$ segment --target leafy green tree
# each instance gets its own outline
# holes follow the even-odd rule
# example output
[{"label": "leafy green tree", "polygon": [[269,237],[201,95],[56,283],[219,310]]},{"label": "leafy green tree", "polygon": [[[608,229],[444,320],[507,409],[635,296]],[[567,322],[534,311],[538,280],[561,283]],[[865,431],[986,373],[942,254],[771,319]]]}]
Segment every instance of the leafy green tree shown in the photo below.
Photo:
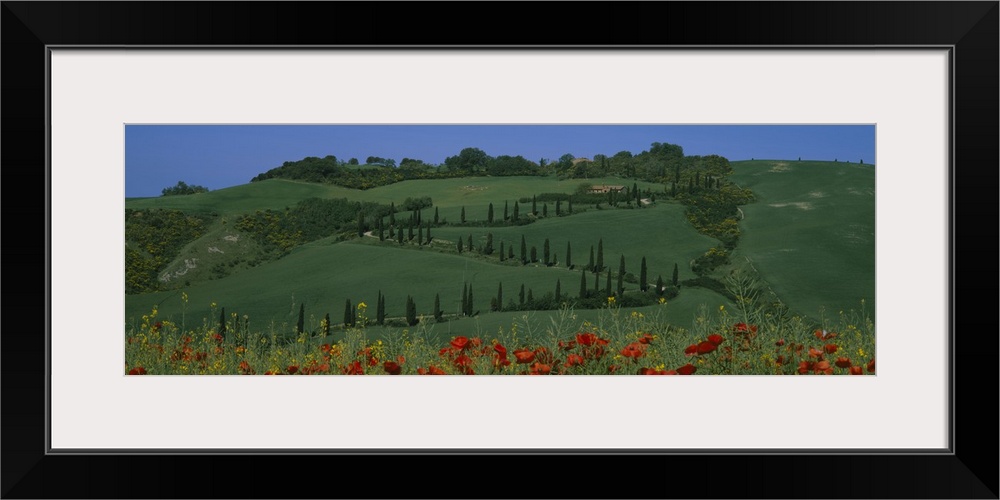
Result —
[{"label": "leafy green tree", "polygon": [[359,165],[359,160],[356,158],[351,158],[348,162],[349,165]]},{"label": "leafy green tree", "polygon": [[300,308],[298,316],[297,327],[296,329],[297,333],[302,334],[304,331],[304,304],[300,302]]},{"label": "leafy green tree", "polygon": [[678,271],[678,266],[676,262],[673,269],[672,278],[672,285],[674,286],[678,286],[678,280],[679,276]]},{"label": "leafy green tree", "polygon": [[492,224],[494,220],[494,211],[493,204],[489,202],[488,211],[488,215],[487,219],[489,224]]},{"label": "leafy green tree", "polygon": [[182,181],[179,181],[176,186],[165,188],[161,191],[161,196],[190,195],[200,193],[204,193],[209,191],[209,189],[203,186],[195,185],[189,185]]}]

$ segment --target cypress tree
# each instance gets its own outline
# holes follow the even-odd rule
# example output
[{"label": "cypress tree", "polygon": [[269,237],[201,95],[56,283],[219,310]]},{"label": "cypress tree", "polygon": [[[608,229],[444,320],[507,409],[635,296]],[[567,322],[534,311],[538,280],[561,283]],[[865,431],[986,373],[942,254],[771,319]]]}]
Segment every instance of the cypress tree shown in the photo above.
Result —
[{"label": "cypress tree", "polygon": [[595,272],[595,278],[594,291],[595,295],[599,294],[600,292],[600,284],[599,286],[600,278],[600,274],[599,272]]},{"label": "cypress tree", "polygon": [[422,224],[422,220],[421,216],[422,214],[422,210],[417,209],[416,211],[415,209],[415,221],[417,226],[419,226]]},{"label": "cypress tree", "polygon": [[493,204],[489,202],[488,211],[488,215],[487,219],[489,224],[492,224],[494,219],[494,211]]},{"label": "cypress tree", "polygon": [[587,294],[586,271],[581,269],[581,281],[580,286],[579,297],[582,299],[586,298]]},{"label": "cypress tree", "polygon": [[344,324],[346,328],[352,326],[353,320],[353,308],[350,299],[346,299],[344,318]]},{"label": "cypress tree", "polygon": [[503,308],[503,295],[502,282],[500,282],[498,286],[497,296],[496,299],[497,305],[496,309],[501,312]]},{"label": "cypress tree", "polygon": [[672,282],[673,286],[678,286],[678,277],[679,279],[678,271],[678,267],[677,263],[675,263],[672,276]]},{"label": "cypress tree", "polygon": [[547,217],[547,203],[543,203],[542,214],[543,217]]},{"label": "cypress tree", "polygon": [[599,272],[604,269],[603,246],[603,239],[600,239],[598,245],[596,265],[596,272]]},{"label": "cypress tree", "polygon": [[527,294],[527,302],[530,308],[532,306],[534,302],[532,290],[529,287]]},{"label": "cypress tree", "polygon": [[515,201],[513,212],[512,220],[516,223],[519,219],[519,205],[518,201]]},{"label": "cypress tree", "polygon": [[557,279],[557,282],[555,290],[555,299],[557,303],[560,301],[561,293],[561,281]]},{"label": "cypress tree", "polygon": [[[523,266],[527,263],[527,252],[526,243],[524,235],[522,235],[521,243],[520,248],[520,257]],[[515,207],[516,210],[516,204]]]},{"label": "cypress tree", "polygon": [[624,255],[621,255],[620,258],[619,272],[618,274],[622,276],[626,273],[626,271]]},{"label": "cypress tree", "polygon": [[490,255],[493,253],[493,236],[491,232],[487,234],[487,238],[486,243],[483,250],[483,254]]},{"label": "cypress tree", "polygon": [[623,278],[624,274],[619,274],[617,280],[617,294],[618,296],[622,296],[624,291],[623,282]]},{"label": "cypress tree", "polygon": [[607,272],[606,284],[605,289],[605,296],[608,297],[612,296],[612,284],[610,267]]},{"label": "cypress tree", "polygon": [[300,308],[298,317],[297,328],[297,333],[302,334],[304,331],[304,303],[300,303]]},{"label": "cypress tree", "polygon": [[470,252],[474,251],[473,240],[472,241],[472,236],[471,233],[468,237],[467,243],[467,247]]},{"label": "cypress tree", "polygon": [[379,289],[376,304],[376,324],[380,325],[384,324],[384,297]]},{"label": "cypress tree", "polygon": [[537,208],[536,196],[534,194],[532,197],[532,214],[535,215],[538,213]]},{"label": "cypress tree", "polygon": [[416,309],[415,304],[411,296],[407,296],[406,313],[406,321],[409,326],[413,326],[417,324],[418,320],[416,316]]},{"label": "cypress tree", "polygon": [[660,276],[659,274],[657,279],[656,286],[656,290],[658,295],[662,296],[664,292],[664,285],[661,274]]},{"label": "cypress tree", "polygon": [[677,191],[677,183],[672,183],[671,196],[672,197],[676,197]]},{"label": "cypress tree", "polygon": [[364,215],[361,211],[358,214],[358,222],[357,226],[358,234],[359,238],[364,236]]},{"label": "cypress tree", "polygon": [[644,292],[648,290],[647,279],[647,268],[646,259],[644,255],[641,261],[640,278],[639,276],[640,282],[640,290]]},{"label": "cypress tree", "polygon": [[463,283],[463,289],[461,307],[461,314],[467,316],[468,314],[468,293],[467,284]]},{"label": "cypress tree", "polygon": [[330,320],[329,313],[326,313],[324,319],[323,327],[322,331],[324,336],[329,336],[330,334]]},{"label": "cypress tree", "polygon": [[459,254],[461,254],[463,250],[463,240],[460,236],[457,240],[456,247]]},{"label": "cypress tree", "polygon": [[435,321],[439,322],[443,322],[443,313],[440,307],[440,300],[439,293],[435,295],[434,308],[434,315]]},{"label": "cypress tree", "polygon": [[468,300],[468,309],[469,313],[467,313],[471,316],[475,313],[474,298],[473,290],[471,286],[469,287]]},{"label": "cypress tree", "polygon": [[585,269],[590,270],[596,272],[595,268],[594,249],[593,244],[590,248],[590,252],[589,263]]},{"label": "cypress tree", "polygon": [[224,335],[227,331],[226,320],[225,309],[224,306],[221,310],[219,324],[219,333]]},{"label": "cypress tree", "polygon": [[555,206],[555,210],[556,216],[560,216],[561,214],[561,200],[557,199],[556,202]]},{"label": "cypress tree", "polygon": [[545,265],[549,265],[550,259],[550,243],[548,238],[545,238],[543,246],[543,256]]},{"label": "cypress tree", "polygon": [[384,227],[383,222],[383,220],[380,216],[379,221],[378,227],[379,233],[379,239],[382,243],[385,239]]},{"label": "cypress tree", "polygon": [[522,283],[520,287],[519,298],[519,304],[523,306],[525,303],[525,287],[523,283]]},{"label": "cypress tree", "polygon": [[506,257],[506,252],[504,246],[504,242],[502,241],[501,240],[499,252],[499,257],[501,262],[505,261]]},{"label": "cypress tree", "polygon": [[633,183],[632,189],[632,193],[634,196],[636,202],[639,203],[640,199],[640,193],[639,191],[636,183]]},{"label": "cypress tree", "polygon": [[537,248],[534,246],[531,247],[530,256],[530,261],[533,263],[538,261],[537,254]]},{"label": "cypress tree", "polygon": [[423,245],[423,226],[421,225],[419,226],[418,227],[418,235],[417,242],[418,240],[418,245]]},{"label": "cypress tree", "polygon": [[573,209],[572,200],[571,197],[568,201],[568,213],[571,214],[573,213]]},{"label": "cypress tree", "polygon": [[415,235],[414,232],[414,217],[411,216],[409,220],[408,231],[408,241],[412,241],[413,240]]},{"label": "cypress tree", "polygon": [[572,257],[571,244],[568,240],[567,244],[566,255],[566,267],[571,269],[572,265]]},{"label": "cypress tree", "polygon": [[504,221],[507,221],[509,217],[508,208],[508,201],[505,200],[504,213]]},{"label": "cypress tree", "polygon": [[466,221],[465,209],[464,205],[461,209],[460,221],[464,224]]},{"label": "cypress tree", "polygon": [[439,223],[439,213],[438,208],[439,207],[435,206],[434,219],[433,218],[434,225],[438,225]]},{"label": "cypress tree", "polygon": [[399,244],[403,244],[404,242],[404,236],[402,228],[401,227],[397,233],[397,240]]},{"label": "cypress tree", "polygon": [[429,221],[426,225],[426,238],[425,240],[426,244],[430,244],[431,240],[432,240],[431,235],[431,225]]},{"label": "cypress tree", "polygon": [[513,259],[514,257],[513,245],[509,245],[511,246],[508,246],[508,253],[507,258],[509,259]]},{"label": "cypress tree", "polygon": [[390,226],[394,226],[396,222],[395,215],[394,216],[395,212],[394,202],[391,202],[390,208],[389,221]]}]

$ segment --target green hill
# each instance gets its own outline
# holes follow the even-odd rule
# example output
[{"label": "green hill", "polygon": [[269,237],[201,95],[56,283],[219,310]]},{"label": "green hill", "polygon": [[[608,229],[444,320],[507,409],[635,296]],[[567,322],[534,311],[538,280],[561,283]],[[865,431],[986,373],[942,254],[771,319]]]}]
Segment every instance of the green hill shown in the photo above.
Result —
[{"label": "green hill", "polygon": [[752,189],[757,198],[756,202],[743,207],[743,235],[735,257],[748,256],[776,294],[795,311],[818,318],[823,307],[828,318],[851,309],[859,309],[863,298],[867,310],[875,315],[875,206],[876,172],[874,166],[836,162],[756,160],[731,163],[734,169],[731,180],[743,187]]}]

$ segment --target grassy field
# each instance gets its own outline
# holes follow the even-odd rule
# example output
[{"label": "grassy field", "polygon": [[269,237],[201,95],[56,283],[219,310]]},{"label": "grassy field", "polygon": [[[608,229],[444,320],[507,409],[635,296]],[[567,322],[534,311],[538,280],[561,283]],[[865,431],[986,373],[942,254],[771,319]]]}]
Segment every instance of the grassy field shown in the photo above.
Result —
[{"label": "grassy field", "polygon": [[748,257],[776,294],[795,311],[818,318],[823,307],[827,316],[836,316],[840,310],[860,309],[862,298],[873,318],[875,307],[875,167],[871,165],[806,161],[758,161],[731,162],[735,172],[730,180],[754,191],[758,202],[742,207],[745,218],[740,222],[744,232],[735,258]]}]

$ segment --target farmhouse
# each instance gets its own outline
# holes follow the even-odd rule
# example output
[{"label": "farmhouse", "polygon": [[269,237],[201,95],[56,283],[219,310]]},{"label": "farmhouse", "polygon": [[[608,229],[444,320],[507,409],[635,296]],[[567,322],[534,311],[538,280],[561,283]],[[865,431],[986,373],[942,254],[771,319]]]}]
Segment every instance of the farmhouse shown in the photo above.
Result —
[{"label": "farmhouse", "polygon": [[590,188],[590,192],[594,193],[623,192],[626,186],[618,185],[595,185]]}]

